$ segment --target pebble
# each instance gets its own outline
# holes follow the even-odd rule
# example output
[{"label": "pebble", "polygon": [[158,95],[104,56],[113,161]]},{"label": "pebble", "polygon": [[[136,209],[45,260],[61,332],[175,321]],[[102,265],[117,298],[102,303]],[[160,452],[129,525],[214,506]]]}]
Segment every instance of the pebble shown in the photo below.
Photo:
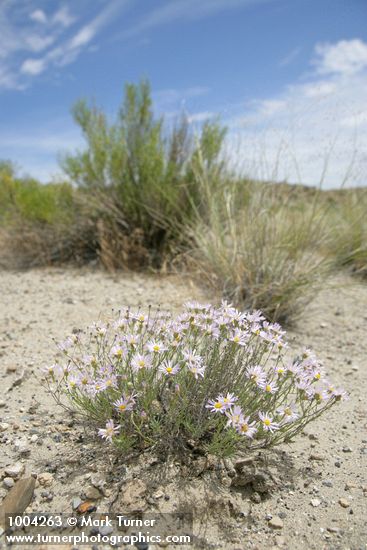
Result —
[{"label": "pebble", "polygon": [[340,498],[338,502],[339,502],[340,505],[344,508],[348,508],[350,505],[349,501],[343,498]]},{"label": "pebble", "polygon": [[32,435],[30,439],[31,443],[33,443],[37,442],[38,438],[39,437],[35,434],[33,435]]},{"label": "pebble", "polygon": [[77,497],[72,500],[72,506],[73,510],[75,510],[81,505],[83,501],[78,497]]},{"label": "pebble", "polygon": [[333,484],[331,480],[325,479],[327,480],[323,480],[322,482],[322,486],[323,485],[327,487],[333,487]]},{"label": "pebble", "polygon": [[250,498],[251,498],[251,501],[257,504],[261,503],[261,497],[259,493],[257,492],[253,492]]},{"label": "pebble", "polygon": [[318,507],[321,503],[322,502],[318,499],[311,499],[311,501],[310,502],[313,507]]},{"label": "pebble", "polygon": [[50,486],[53,484],[54,480],[54,478],[52,474],[48,472],[42,472],[44,473],[40,473],[37,477],[37,479],[40,485],[45,487]]},{"label": "pebble", "polygon": [[276,536],[275,539],[275,544],[278,546],[285,546],[286,542],[285,538],[282,536]]},{"label": "pebble", "polygon": [[319,461],[323,461],[324,459],[325,458],[321,455],[316,453],[311,453],[310,457],[309,458],[310,460]]},{"label": "pebble", "polygon": [[13,373],[17,371],[17,366],[14,365],[10,365],[6,367],[6,373],[9,374]]},{"label": "pebble", "polygon": [[18,478],[22,475],[25,470],[25,466],[19,462],[17,462],[10,466],[5,468],[5,474],[10,477],[14,479]]},{"label": "pebble", "polygon": [[5,477],[3,480],[3,485],[8,489],[12,488],[13,487],[15,483],[13,478],[11,477]]},{"label": "pebble", "polygon": [[101,498],[101,494],[99,490],[95,487],[93,486],[89,486],[85,491],[85,495],[88,500],[97,500]]},{"label": "pebble", "polygon": [[106,536],[111,534],[112,532],[113,534],[113,529],[112,527],[108,525],[105,525],[99,528],[99,532],[102,536]]},{"label": "pebble", "polygon": [[342,449],[343,452],[346,453],[352,452],[352,448],[347,446],[344,446]]},{"label": "pebble", "polygon": [[277,516],[275,516],[271,518],[268,523],[269,526],[275,529],[282,529],[284,524],[281,518]]},{"label": "pebble", "polygon": [[0,432],[4,432],[8,430],[10,426],[10,424],[3,422],[4,423],[0,423]]},{"label": "pebble", "polygon": [[332,533],[337,533],[341,530],[339,529],[341,528],[335,527],[331,526],[333,527],[327,527],[327,531],[331,532]]}]

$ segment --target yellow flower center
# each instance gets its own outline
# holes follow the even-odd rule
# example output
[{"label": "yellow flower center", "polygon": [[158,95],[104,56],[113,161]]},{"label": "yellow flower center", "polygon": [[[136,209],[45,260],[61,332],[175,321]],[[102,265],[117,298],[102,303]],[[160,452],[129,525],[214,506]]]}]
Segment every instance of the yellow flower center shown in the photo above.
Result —
[{"label": "yellow flower center", "polygon": [[288,407],[284,409],[284,414],[287,415],[291,415],[292,413],[291,409]]},{"label": "yellow flower center", "polygon": [[271,392],[271,388],[272,389],[270,385],[267,385],[265,389],[266,392]]},{"label": "yellow flower center", "polygon": [[160,350],[160,346],[158,345],[154,345],[153,347],[153,351],[158,352]]},{"label": "yellow flower center", "polygon": [[264,424],[267,426],[270,426],[271,424],[271,422],[269,418],[267,418],[264,420]]},{"label": "yellow flower center", "polygon": [[145,366],[145,361],[144,360],[140,360],[139,363],[138,363],[141,368]]},{"label": "yellow flower center", "polygon": [[214,405],[214,408],[218,409],[222,408],[222,404],[220,402],[216,402]]},{"label": "yellow flower center", "polygon": [[245,433],[246,432],[248,431],[248,425],[246,424],[242,424],[241,427],[241,431]]},{"label": "yellow flower center", "polygon": [[233,339],[234,342],[237,343],[240,341],[239,337],[237,336],[236,335]]},{"label": "yellow flower center", "polygon": [[172,372],[173,368],[172,370],[172,367],[167,367],[166,370],[168,373]]},{"label": "yellow flower center", "polygon": [[321,376],[321,373],[316,373],[314,377],[316,380],[320,380]]},{"label": "yellow flower center", "polygon": [[124,411],[126,409],[126,405],[124,404],[120,404],[118,408],[119,408],[120,411]]}]

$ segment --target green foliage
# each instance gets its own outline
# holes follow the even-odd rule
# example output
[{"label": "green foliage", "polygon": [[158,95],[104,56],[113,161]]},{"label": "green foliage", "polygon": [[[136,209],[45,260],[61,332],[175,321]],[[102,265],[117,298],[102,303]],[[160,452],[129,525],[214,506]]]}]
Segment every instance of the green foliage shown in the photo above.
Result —
[{"label": "green foliage", "polygon": [[31,178],[17,178],[14,166],[7,162],[0,163],[0,164],[0,224],[8,224],[16,218],[24,222],[32,222],[44,224],[61,224],[71,222],[73,214],[73,191],[69,183],[51,184],[42,184]]},{"label": "green foliage", "polygon": [[77,410],[99,427],[99,435],[123,452],[152,448],[165,454],[175,452],[181,455],[191,449],[198,453],[208,452],[223,457],[254,448],[278,444],[295,436],[310,422],[325,412],[346,394],[327,383],[322,365],[308,349],[291,361],[285,350],[287,346],[281,326],[268,323],[260,313],[242,313],[225,302],[219,308],[194,302],[187,304],[183,313],[176,317],[164,312],[121,311],[112,321],[96,323],[61,342],[55,363],[45,369],[46,381],[57,402],[64,402],[65,396]]},{"label": "green foliage", "polygon": [[[219,159],[225,132],[216,121],[205,123],[200,134],[195,140],[190,130],[186,118],[182,117],[169,132],[161,119],[154,116],[149,84],[143,80],[139,85],[128,84],[125,89],[125,96],[116,120],[111,124],[101,110],[94,106],[90,107],[85,100],[78,101],[73,110],[74,120],[81,128],[86,141],[86,150],[65,156],[62,165],[66,173],[74,183],[93,192],[98,192],[99,202],[110,205],[103,213],[109,219],[118,217],[131,230],[137,227],[143,231],[148,245],[159,248],[172,238],[178,238],[182,233],[182,224],[192,217],[193,205],[200,203],[200,184],[197,179],[198,156],[204,160],[201,164],[209,172],[221,164]],[[110,208],[112,199],[114,208]]]}]

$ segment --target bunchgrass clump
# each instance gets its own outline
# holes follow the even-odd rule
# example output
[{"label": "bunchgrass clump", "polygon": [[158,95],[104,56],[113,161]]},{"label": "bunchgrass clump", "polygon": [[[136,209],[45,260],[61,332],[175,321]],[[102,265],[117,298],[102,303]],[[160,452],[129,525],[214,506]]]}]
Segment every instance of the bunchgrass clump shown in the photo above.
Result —
[{"label": "bunchgrass clump", "polygon": [[56,363],[46,369],[46,378],[53,394],[59,402],[64,394],[77,409],[94,422],[101,437],[123,451],[151,448],[159,452],[182,452],[188,449],[224,456],[257,447],[272,446],[292,439],[309,423],[328,410],[345,395],[343,390],[334,388],[326,379],[322,364],[308,349],[292,360],[280,325],[267,322],[259,311],[242,313],[224,301],[219,308],[197,303],[186,304],[184,312],[176,317],[164,312],[121,311],[113,321],[96,323],[85,331],[74,334],[60,344]]}]

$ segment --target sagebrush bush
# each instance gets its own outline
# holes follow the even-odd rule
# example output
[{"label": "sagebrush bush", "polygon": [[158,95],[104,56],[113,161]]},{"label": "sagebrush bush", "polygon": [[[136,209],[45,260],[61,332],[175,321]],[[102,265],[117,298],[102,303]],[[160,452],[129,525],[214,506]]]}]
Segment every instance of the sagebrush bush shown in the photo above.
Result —
[{"label": "sagebrush bush", "polygon": [[96,198],[97,210],[109,225],[118,225],[121,233],[129,234],[138,228],[142,233],[146,248],[155,252],[156,266],[162,261],[171,243],[180,240],[182,233],[182,225],[192,217],[194,207],[200,209],[200,183],[197,179],[199,150],[207,173],[221,166],[220,155],[226,130],[215,120],[205,122],[195,136],[184,115],[170,129],[164,122],[163,118],[155,116],[153,108],[149,83],[143,80],[138,85],[126,84],[124,99],[114,122],[110,123],[102,110],[80,99],[73,108],[74,121],[80,126],[87,145],[83,151],[64,155],[61,163],[66,174],[75,185],[87,191],[90,198]]},{"label": "sagebrush bush", "polygon": [[84,331],[72,335],[60,344],[56,363],[45,369],[46,378],[53,394],[59,402],[65,395],[74,407],[99,426],[98,435],[122,450],[150,448],[167,453],[190,449],[226,456],[248,448],[275,445],[292,439],[309,423],[325,412],[344,396],[344,392],[328,383],[321,362],[308,350],[291,359],[281,326],[267,322],[259,311],[244,314],[225,302],[218,308],[197,303],[189,303],[182,314],[175,317],[164,312],[121,311],[112,322],[98,322]]}]

